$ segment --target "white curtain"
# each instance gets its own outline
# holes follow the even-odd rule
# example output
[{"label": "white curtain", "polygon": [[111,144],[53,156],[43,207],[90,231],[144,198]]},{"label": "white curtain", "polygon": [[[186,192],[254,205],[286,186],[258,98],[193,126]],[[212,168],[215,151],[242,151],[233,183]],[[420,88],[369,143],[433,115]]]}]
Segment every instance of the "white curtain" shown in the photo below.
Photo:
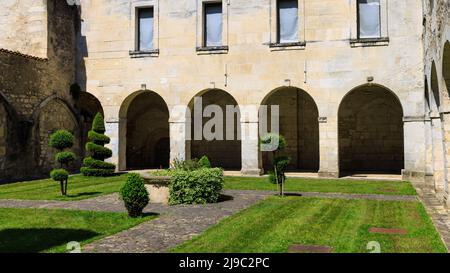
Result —
[{"label": "white curtain", "polygon": [[359,0],[359,38],[376,38],[381,36],[380,17],[380,0]]},{"label": "white curtain", "polygon": [[279,43],[297,42],[299,41],[298,32],[299,32],[298,23],[298,0],[278,0],[278,14],[279,18],[278,22],[279,32]]},{"label": "white curtain", "polygon": [[205,5],[205,46],[222,46],[222,6],[221,2],[216,4],[209,4]]},{"label": "white curtain", "polygon": [[153,49],[153,40],[154,22],[153,9],[143,9],[139,10],[139,50],[148,50]]}]

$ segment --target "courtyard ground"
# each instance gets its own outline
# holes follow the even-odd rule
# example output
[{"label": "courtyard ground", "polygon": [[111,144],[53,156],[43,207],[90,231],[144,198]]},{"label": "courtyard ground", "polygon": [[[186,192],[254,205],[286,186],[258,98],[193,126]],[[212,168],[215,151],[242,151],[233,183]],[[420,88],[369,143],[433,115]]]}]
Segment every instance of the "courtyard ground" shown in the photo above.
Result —
[{"label": "courtyard ground", "polygon": [[[88,238],[83,248],[84,252],[184,252],[286,252],[291,244],[318,244],[332,247],[334,252],[369,252],[366,247],[369,241],[381,242],[382,252],[445,252],[446,248],[422,205],[416,192],[409,182],[385,181],[288,179],[287,190],[297,195],[281,199],[274,196],[276,186],[267,182],[267,178],[245,178],[227,177],[221,202],[214,204],[190,206],[170,206],[150,204],[144,212],[158,215],[157,219],[139,224],[131,228],[111,231],[106,227],[91,232],[103,234]],[[65,198],[59,197],[57,182],[46,180],[0,186],[0,208],[12,209],[10,215],[20,217],[13,210],[19,208],[28,208],[39,212],[36,221],[43,219],[41,223],[45,223],[49,218],[45,215],[55,209],[63,209],[68,213],[66,229],[77,228],[70,221],[72,211],[101,212],[116,212],[124,214],[125,208],[117,193],[125,180],[125,176],[99,179],[74,176],[69,183],[69,192],[73,195]],[[445,242],[450,243],[448,235],[450,220],[447,211],[441,211],[437,214],[427,206],[427,210]],[[371,227],[399,228],[408,232],[402,235],[373,234],[368,231]],[[78,239],[74,235],[69,234],[62,240],[66,242]],[[22,229],[33,229],[34,225],[25,220]],[[14,219],[5,217],[5,223],[13,222],[20,223],[20,218]],[[52,246],[46,249],[39,248],[38,251],[58,251]],[[0,232],[16,227],[0,226]],[[51,220],[48,226],[38,228],[53,229]],[[228,237],[231,232],[234,237]]]}]

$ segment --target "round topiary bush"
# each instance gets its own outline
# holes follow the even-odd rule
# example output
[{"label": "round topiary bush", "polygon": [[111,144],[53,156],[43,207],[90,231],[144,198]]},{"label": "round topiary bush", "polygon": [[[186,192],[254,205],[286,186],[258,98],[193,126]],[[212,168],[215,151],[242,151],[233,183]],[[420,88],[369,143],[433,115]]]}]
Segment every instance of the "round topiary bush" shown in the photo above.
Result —
[{"label": "round topiary bush", "polygon": [[56,155],[55,157],[56,161],[64,165],[66,165],[70,163],[71,162],[76,160],[76,157],[74,153],[73,152],[69,152],[65,151],[67,152],[61,152],[57,154]]},{"label": "round topiary bush", "polygon": [[75,139],[73,135],[69,132],[65,130],[58,130],[50,136],[49,145],[54,148],[60,150],[64,150],[64,149],[72,147],[74,143]]},{"label": "round topiary bush", "polygon": [[110,139],[108,136],[104,135],[105,131],[105,126],[103,116],[98,112],[93,121],[92,130],[88,132],[88,137],[89,141],[86,145],[86,149],[90,155],[83,160],[83,166],[80,171],[85,176],[110,176],[114,174],[115,170],[115,165],[111,163],[104,162],[104,160],[112,156],[112,151],[103,145],[110,143]]},{"label": "round topiary bush", "polygon": [[121,188],[120,193],[121,197],[124,202],[126,208],[130,217],[137,217],[142,215],[142,212],[149,202],[149,195],[145,187],[144,180],[139,174],[130,174],[127,179],[125,185]]}]

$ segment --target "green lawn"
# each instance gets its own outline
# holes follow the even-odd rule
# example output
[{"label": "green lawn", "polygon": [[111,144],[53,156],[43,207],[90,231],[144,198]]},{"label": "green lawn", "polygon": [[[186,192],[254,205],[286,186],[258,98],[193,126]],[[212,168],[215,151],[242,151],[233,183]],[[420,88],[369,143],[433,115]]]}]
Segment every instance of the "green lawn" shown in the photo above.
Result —
[{"label": "green lawn", "polygon": [[[372,241],[380,242],[382,253],[393,252],[447,252],[445,247],[421,204],[417,202],[398,202],[367,200],[351,200],[291,197],[282,198],[276,197],[271,197],[252,207],[227,218],[201,235],[175,248],[172,252],[181,252],[260,253],[287,252],[289,246],[293,244],[318,245],[333,247],[333,252],[344,253],[356,252],[361,253],[369,252],[366,245]],[[370,227],[399,228],[407,229],[409,233],[405,235],[372,234],[367,231]]]},{"label": "green lawn", "polygon": [[[375,194],[398,195],[416,195],[416,191],[410,183],[405,181],[378,181],[356,180],[326,179],[315,179],[293,178],[288,178],[286,182],[285,191],[304,192],[344,193],[361,194]],[[250,177],[225,177],[225,189],[244,190],[269,190],[276,191],[276,185],[269,182],[267,177],[258,177],[254,178]]]},{"label": "green lawn", "polygon": [[139,218],[130,218],[124,213],[115,213],[83,211],[61,210],[33,209],[0,209],[0,253],[19,253],[24,252],[28,253],[43,252],[66,252],[66,246],[68,242],[75,241],[80,242],[82,245],[132,227],[145,221],[155,218],[157,216],[147,216]]},{"label": "green lawn", "polygon": [[49,179],[9,184],[5,185],[0,185],[0,199],[12,199],[35,200],[54,200],[71,201],[85,199],[107,194],[118,192],[126,180],[126,175],[117,176],[102,178],[104,177],[85,177],[81,175],[74,175],[69,178],[68,189],[68,196],[66,197],[61,196],[59,183]]}]

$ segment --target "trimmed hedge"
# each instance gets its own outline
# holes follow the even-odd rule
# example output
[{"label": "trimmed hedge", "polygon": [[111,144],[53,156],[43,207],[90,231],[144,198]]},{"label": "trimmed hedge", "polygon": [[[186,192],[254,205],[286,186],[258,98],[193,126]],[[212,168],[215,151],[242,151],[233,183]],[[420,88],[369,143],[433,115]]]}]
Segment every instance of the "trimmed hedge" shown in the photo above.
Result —
[{"label": "trimmed hedge", "polygon": [[92,156],[93,157],[99,160],[103,160],[112,156],[112,152],[109,148],[96,144],[92,142],[88,142],[86,145],[86,149]]},{"label": "trimmed hedge", "polygon": [[169,187],[170,193],[169,203],[172,205],[183,204],[196,204],[217,203],[219,199],[221,191],[224,185],[223,170],[219,168],[204,168],[192,171],[179,170],[173,171]]},{"label": "trimmed hedge", "polygon": [[73,135],[69,132],[65,130],[58,130],[50,136],[49,145],[54,148],[62,151],[63,150],[67,148],[69,148],[73,146],[75,139]]},{"label": "trimmed hedge", "polygon": [[94,118],[92,126],[92,130],[88,132],[88,137],[89,141],[86,145],[86,149],[90,155],[83,160],[83,166],[80,171],[85,176],[110,176],[114,174],[115,170],[115,165],[111,163],[104,162],[104,160],[112,156],[112,151],[103,145],[110,143],[110,139],[108,136],[104,135],[105,129],[104,119],[101,113],[97,113]]},{"label": "trimmed hedge", "polygon": [[74,153],[73,152],[69,152],[65,151],[67,152],[61,152],[56,154],[55,158],[56,160],[57,161],[62,164],[69,164],[71,162],[76,160],[76,157]]},{"label": "trimmed hedge", "polygon": [[119,192],[123,201],[130,217],[137,217],[142,215],[142,212],[149,202],[149,195],[145,187],[144,180],[139,174],[130,174],[128,177],[126,182]]},{"label": "trimmed hedge", "polygon": [[110,138],[107,136],[103,134],[101,134],[91,130],[91,131],[88,132],[88,136],[89,140],[90,140],[96,144],[100,145],[109,144],[110,142]]}]

